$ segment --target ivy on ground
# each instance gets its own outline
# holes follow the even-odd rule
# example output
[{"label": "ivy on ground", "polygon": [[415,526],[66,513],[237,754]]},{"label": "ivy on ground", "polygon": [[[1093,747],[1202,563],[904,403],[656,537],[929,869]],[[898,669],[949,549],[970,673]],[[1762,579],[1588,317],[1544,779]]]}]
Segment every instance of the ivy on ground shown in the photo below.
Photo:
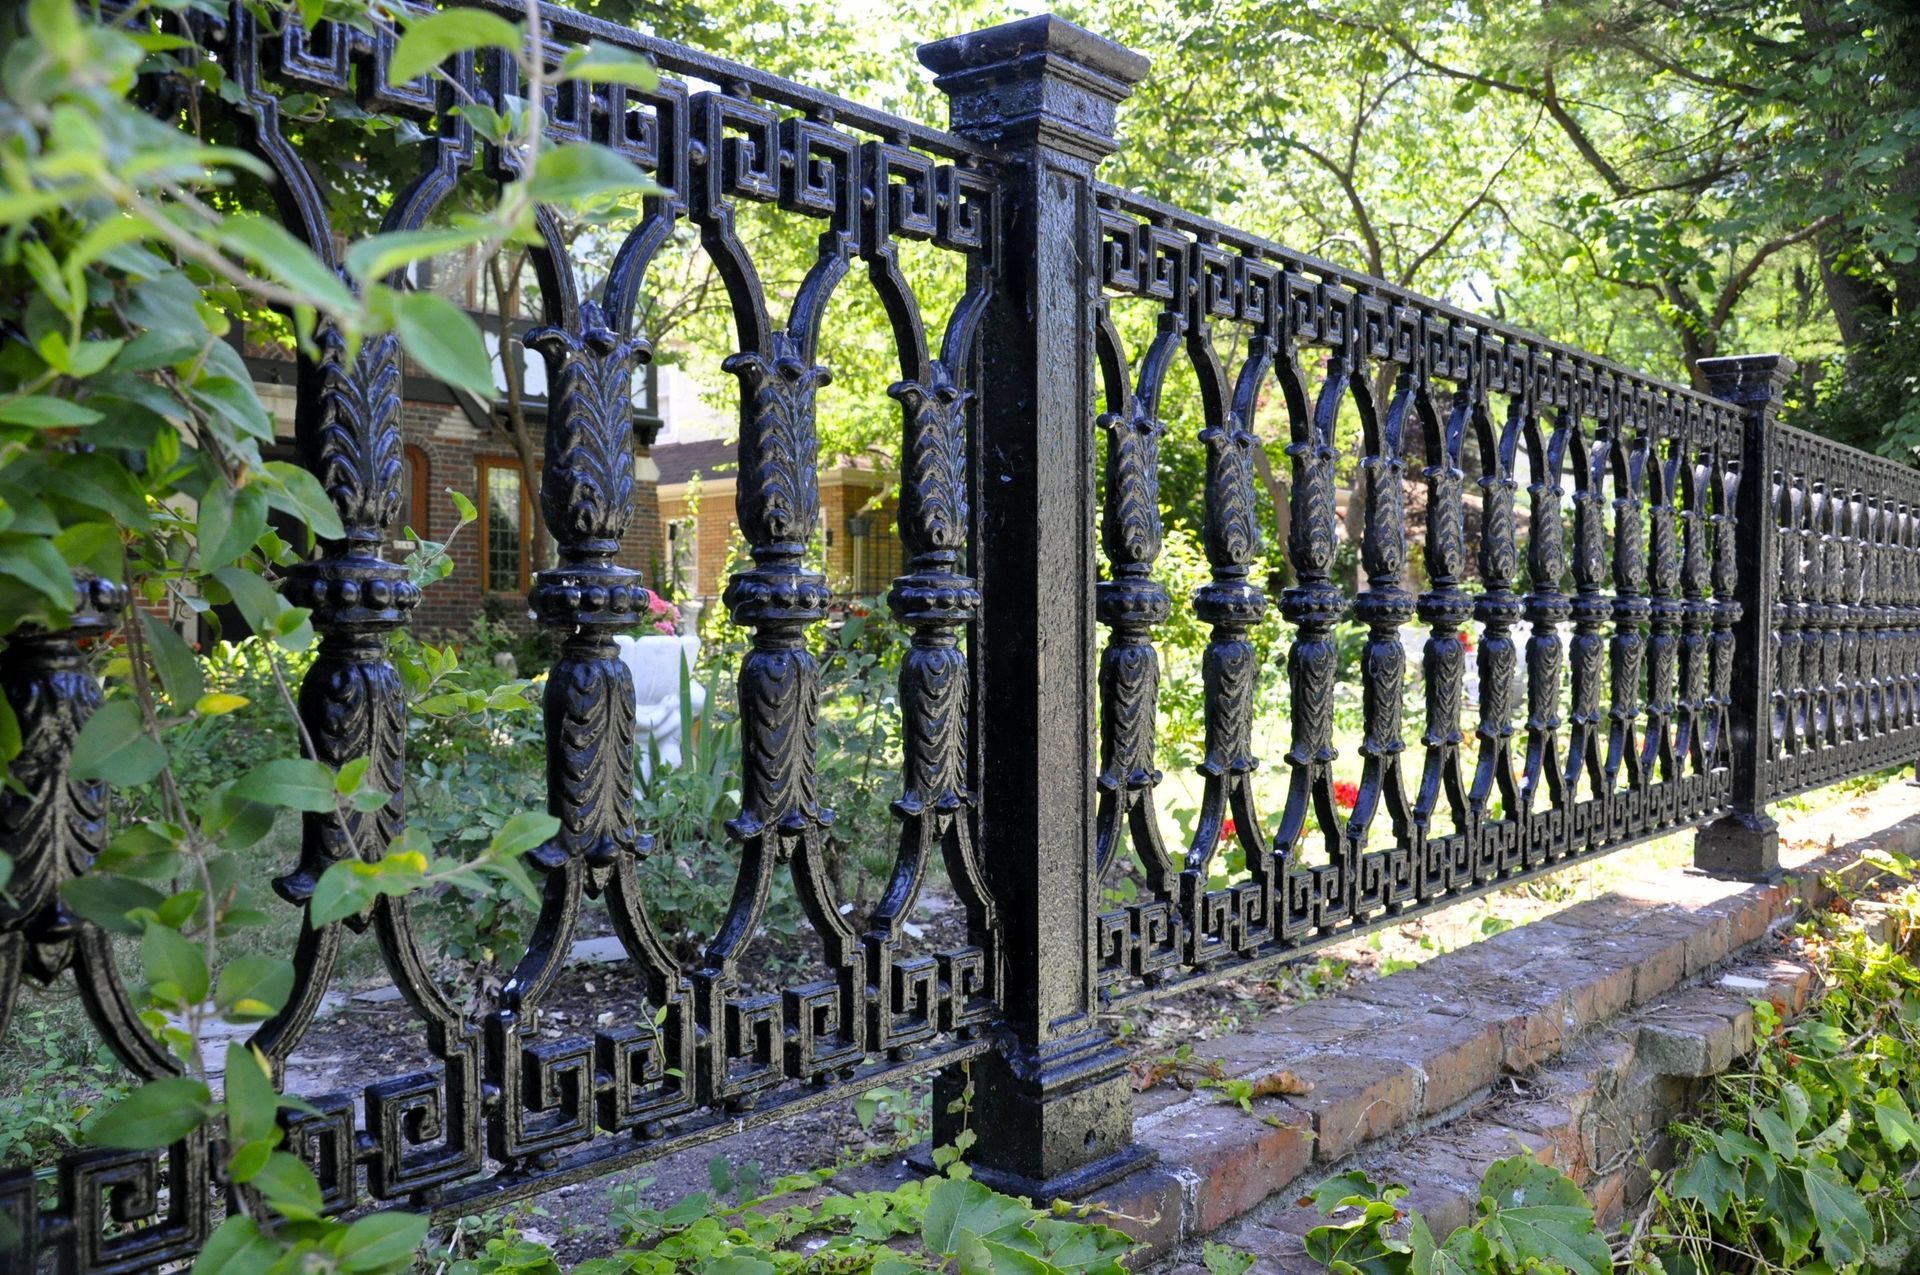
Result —
[{"label": "ivy on ground", "polygon": [[[1638,1228],[1637,1264],[1672,1275],[1724,1270],[1910,1271],[1920,1248],[1920,964],[1920,890],[1908,885],[1871,910],[1886,919],[1887,942],[1849,916],[1850,905],[1800,926],[1797,939],[1820,971],[1825,991],[1811,1013],[1789,1024],[1772,1004],[1757,1004],[1756,1035],[1760,1042],[1748,1068],[1719,1078],[1701,1121],[1677,1128],[1686,1146],[1676,1173],[1660,1184]],[[1884,854],[1873,861],[1882,874],[1912,881],[1914,861]]]}]

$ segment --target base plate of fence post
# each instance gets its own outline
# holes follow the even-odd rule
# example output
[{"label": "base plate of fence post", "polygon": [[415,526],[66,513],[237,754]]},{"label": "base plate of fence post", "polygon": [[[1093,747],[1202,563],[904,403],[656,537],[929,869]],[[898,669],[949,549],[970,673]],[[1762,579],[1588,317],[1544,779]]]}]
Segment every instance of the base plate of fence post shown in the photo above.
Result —
[{"label": "base plate of fence post", "polygon": [[1769,880],[1780,874],[1778,822],[1764,813],[1734,812],[1702,827],[1696,831],[1694,865],[1698,870],[1717,877],[1745,880]]},{"label": "base plate of fence post", "polygon": [[[1127,1068],[1130,1055],[1101,1030],[1047,1043],[1039,1049],[985,1055],[969,1063],[975,1091],[963,1110],[957,1110],[968,1080],[957,1068],[939,1075],[934,1089],[934,1145],[950,1145],[961,1128],[971,1126],[980,1135],[966,1158],[974,1179],[1003,1193],[1027,1197],[1038,1203],[1081,1199],[1154,1161],[1153,1151],[1132,1141],[1132,1094]],[[915,1153],[910,1162],[922,1172],[932,1171],[930,1156]]]}]

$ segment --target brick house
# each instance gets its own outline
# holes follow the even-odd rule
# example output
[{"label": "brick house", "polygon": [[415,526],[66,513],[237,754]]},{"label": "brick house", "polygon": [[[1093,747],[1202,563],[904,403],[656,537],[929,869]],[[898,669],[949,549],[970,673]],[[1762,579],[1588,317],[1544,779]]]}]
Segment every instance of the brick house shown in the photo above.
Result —
[{"label": "brick house", "polygon": [[[414,545],[404,537],[408,526],[428,540],[442,540],[452,531],[457,516],[445,491],[456,490],[473,501],[480,518],[451,541],[454,574],[429,588],[412,621],[416,633],[449,636],[467,631],[477,615],[488,614],[516,628],[532,628],[525,600],[532,574],[553,561],[553,545],[537,514],[538,490],[528,491],[507,430],[504,401],[489,403],[455,392],[408,363],[403,374],[402,431],[405,445],[402,508],[387,556],[401,559]],[[635,379],[635,512],[616,560],[640,573],[648,587],[660,587],[664,556],[650,445],[662,426],[654,369],[642,364]],[[268,459],[298,460],[294,436],[294,364],[283,350],[249,344],[246,359],[262,401],[275,414],[276,446],[262,450]],[[509,348],[521,353],[526,371],[524,412],[530,431],[544,428],[544,362],[514,341]],[[497,349],[497,326],[485,314],[477,315],[490,346]],[[237,616],[224,619],[230,637]]]},{"label": "brick house", "polygon": [[[651,453],[658,475],[659,540],[664,547],[664,580],[674,601],[694,600],[710,608],[724,590],[730,553],[739,533],[735,502],[737,445],[725,439],[705,438],[654,446]],[[884,593],[903,571],[903,550],[896,531],[897,502],[892,474],[871,467],[843,464],[819,471],[822,569],[836,598],[867,597]]]}]

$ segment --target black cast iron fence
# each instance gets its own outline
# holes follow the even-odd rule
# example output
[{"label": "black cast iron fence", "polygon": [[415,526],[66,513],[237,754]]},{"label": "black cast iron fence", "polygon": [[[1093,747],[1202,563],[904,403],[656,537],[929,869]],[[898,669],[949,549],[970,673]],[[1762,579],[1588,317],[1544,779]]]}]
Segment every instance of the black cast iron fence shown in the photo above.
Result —
[{"label": "black cast iron fence", "polygon": [[[1124,1052],[1097,1022],[1102,1006],[1284,961],[1319,944],[1655,836],[1702,824],[1701,863],[1755,875],[1777,863],[1768,800],[1912,759],[1920,747],[1920,484],[1913,471],[1775,424],[1785,359],[1720,359],[1699,369],[1711,394],[1654,379],[1095,180],[1143,58],[1053,17],[1033,18],[921,49],[952,105],[951,132],[932,129],[552,7],[551,56],[593,39],[649,55],[664,72],[658,89],[564,85],[546,104],[551,136],[613,145],[660,183],[592,300],[557,238],[536,250],[552,402],[542,506],[560,553],[531,589],[531,609],[563,642],[546,691],[549,807],[563,830],[528,857],[546,898],[528,954],[482,1013],[458,1009],[435,982],[406,901],[381,900],[362,935],[339,923],[302,927],[293,1000],[251,1039],[282,1067],[313,1024],[344,943],[375,942],[426,1036],[431,1066],[307,1100],[287,1129],[335,1211],[390,1204],[448,1214],[594,1175],[913,1072],[937,1068],[936,1139],[969,1063],[979,1176],[1034,1195],[1085,1193],[1135,1166]],[[646,621],[642,582],[613,559],[633,511],[629,377],[651,351],[633,316],[647,269],[687,228],[720,269],[738,331],[739,517],[752,561],[729,582],[725,602],[753,639],[738,672],[744,746],[732,909],[699,958],[682,963],[650,919],[634,803],[632,685],[611,638]],[[891,881],[870,914],[850,918],[821,864],[828,817],[815,796],[818,671],[807,642],[828,601],[807,549],[818,528],[817,352],[830,297],[859,267],[890,320],[900,368],[902,574],[888,602],[911,641],[900,675],[901,769]],[[379,785],[401,791],[407,714],[386,646],[419,594],[385,553],[401,475],[396,343],[373,340],[351,361],[327,333],[299,377],[299,444],[348,529],[285,579],[323,636],[298,702],[320,761],[372,758]],[[122,589],[84,578],[72,628],[15,636],[0,664],[24,737],[0,823],[16,874],[0,924],[0,1001],[70,970],[103,1038],[138,1078],[177,1067],[140,1022],[103,933],[62,909],[58,883],[87,869],[106,839],[107,792],[66,774],[73,737],[101,697],[81,644],[121,621]],[[451,82],[387,83],[391,40],[331,24],[267,32],[241,3],[202,36],[242,91],[230,118],[272,170],[283,221],[330,262],[341,247],[316,179],[279,128],[277,91],[348,95],[417,124],[421,171],[394,199],[383,230],[421,226],[465,172],[511,175],[453,107],[514,92],[512,61],[463,53],[443,68]],[[224,1187],[199,1134],[164,1154],[85,1150],[62,1160],[50,1204],[29,1169],[0,1174],[8,1270],[145,1271],[198,1250]],[[1205,624],[1203,807],[1188,845],[1168,845],[1155,812],[1156,630],[1181,605]],[[1176,360],[1189,363],[1204,415],[1207,584],[1183,599],[1159,584],[1161,392]],[[550,1039],[538,1021],[586,898],[601,897],[645,991],[592,1034]],[[275,886],[301,910],[330,863],[381,855],[405,821],[398,800],[376,814],[306,814],[302,852]],[[823,952],[824,977],[768,993],[741,975],[770,891],[795,890]],[[1261,811],[1252,784],[1256,635],[1283,639],[1291,708],[1284,805]],[[818,223],[818,255],[786,312],[766,297],[735,215],[747,203]],[[1333,793],[1334,625],[1349,615],[1364,625],[1362,779],[1349,814]],[[1277,394],[1291,468],[1284,545],[1263,545],[1253,416]],[[1336,471],[1342,415],[1359,425],[1362,588],[1336,582]],[[934,346],[899,248],[911,240],[963,262],[966,290]],[[936,853],[966,911],[965,943],[920,951],[903,924]],[[1423,625],[1424,730],[1404,737],[1402,625]],[[1141,897],[1104,911],[1102,884],[1123,856],[1137,859]],[[1424,489],[1423,587],[1409,584],[1408,491]],[[1477,625],[1478,708],[1464,721],[1467,623]],[[1130,350],[1116,309],[1153,308],[1151,339]],[[1245,855],[1237,880],[1213,887],[1223,849]]]}]

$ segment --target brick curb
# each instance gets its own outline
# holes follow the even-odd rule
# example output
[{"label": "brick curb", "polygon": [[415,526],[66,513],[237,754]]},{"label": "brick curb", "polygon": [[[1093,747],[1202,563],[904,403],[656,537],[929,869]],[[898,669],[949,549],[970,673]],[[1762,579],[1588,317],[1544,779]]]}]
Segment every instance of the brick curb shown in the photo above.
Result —
[{"label": "brick curb", "polygon": [[[1631,1138],[1653,1134],[1681,1111],[1700,1082],[1752,1047],[1752,1000],[1767,997],[1796,1012],[1809,994],[1811,971],[1756,947],[1806,908],[1825,906],[1831,895],[1821,878],[1850,869],[1873,847],[1920,848],[1920,795],[1903,792],[1869,799],[1878,831],[1833,848],[1840,835],[1858,833],[1862,820],[1819,811],[1786,829],[1787,840],[1828,840],[1824,852],[1789,854],[1790,874],[1771,884],[1725,881],[1690,872],[1665,874],[1429,960],[1420,967],[1267,1015],[1230,1036],[1195,1044],[1197,1058],[1217,1061],[1227,1077],[1253,1080],[1286,1069],[1314,1086],[1306,1095],[1256,1100],[1252,1116],[1210,1092],[1173,1097],[1156,1090],[1137,1096],[1136,1135],[1158,1154],[1158,1163],[1090,1199],[1094,1213],[1147,1246],[1135,1264],[1147,1265],[1245,1218],[1225,1239],[1264,1256],[1257,1270],[1299,1269],[1275,1260],[1322,1218],[1272,1197],[1390,1145],[1390,1137],[1424,1132],[1422,1148],[1384,1160],[1386,1177],[1420,1185],[1408,1202],[1440,1223],[1464,1202],[1469,1217],[1483,1165],[1522,1146],[1576,1176],[1601,1208],[1617,1215],[1636,1188],[1616,1131],[1600,1129],[1595,1107],[1643,1082],[1659,1090],[1624,1130]],[[1501,1111],[1481,1115],[1499,1087]]]}]

